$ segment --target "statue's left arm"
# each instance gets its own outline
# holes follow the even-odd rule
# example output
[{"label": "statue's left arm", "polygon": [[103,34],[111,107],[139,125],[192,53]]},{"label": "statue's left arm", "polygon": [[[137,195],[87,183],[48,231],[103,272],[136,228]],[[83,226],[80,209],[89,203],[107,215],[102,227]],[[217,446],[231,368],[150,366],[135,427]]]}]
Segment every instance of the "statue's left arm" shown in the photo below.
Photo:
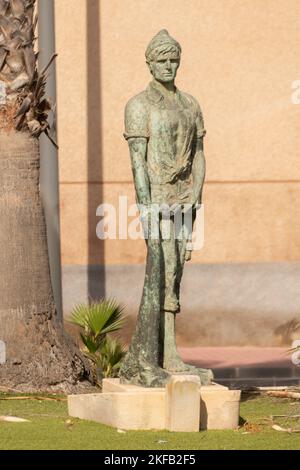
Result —
[{"label": "statue's left arm", "polygon": [[204,137],[206,133],[204,126],[204,122],[202,113],[199,105],[196,102],[197,110],[196,109],[197,116],[196,121],[195,152],[192,169],[193,182],[194,196],[195,205],[202,203],[202,195],[205,178],[206,170],[206,164],[204,152]]},{"label": "statue's left arm", "polygon": [[[195,99],[192,100],[195,106],[196,120],[196,127],[194,147],[194,156],[192,166],[193,192],[193,204],[192,221],[194,226],[196,218],[197,210],[197,206],[202,204],[202,195],[205,178],[206,170],[206,164],[204,152],[204,137],[206,133],[204,126],[204,122],[202,113],[199,105]],[[192,231],[189,236],[186,251],[186,255],[185,257],[186,261],[190,261],[192,256],[193,247],[192,238]]]}]

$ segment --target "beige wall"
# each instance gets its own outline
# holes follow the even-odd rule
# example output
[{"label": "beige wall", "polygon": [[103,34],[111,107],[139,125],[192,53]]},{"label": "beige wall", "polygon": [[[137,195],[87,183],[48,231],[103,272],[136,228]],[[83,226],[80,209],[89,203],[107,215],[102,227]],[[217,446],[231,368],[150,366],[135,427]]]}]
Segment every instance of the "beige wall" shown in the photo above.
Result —
[{"label": "beige wall", "polygon": [[102,202],[116,202],[119,195],[127,195],[134,202],[134,194],[127,145],[123,138],[123,110],[127,99],[145,88],[150,78],[144,62],[144,51],[149,41],[157,31],[165,27],[183,46],[183,58],[177,85],[197,97],[203,109],[207,129],[206,152],[208,173],[205,189],[205,247],[194,256],[197,263],[293,261],[300,260],[300,107],[291,103],[292,82],[300,78],[300,55],[298,49],[300,42],[300,0],[100,0],[56,0],[58,111],[62,243],[63,264],[116,264],[143,263],[145,254],[143,242],[109,241],[103,246],[96,238],[96,207]]}]

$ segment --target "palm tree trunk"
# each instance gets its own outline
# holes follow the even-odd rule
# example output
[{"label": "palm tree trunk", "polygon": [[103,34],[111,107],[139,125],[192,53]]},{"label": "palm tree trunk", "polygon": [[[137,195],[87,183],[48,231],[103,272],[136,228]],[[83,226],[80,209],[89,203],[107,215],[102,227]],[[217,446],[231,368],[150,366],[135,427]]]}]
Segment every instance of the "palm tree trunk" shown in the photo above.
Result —
[{"label": "palm tree trunk", "polygon": [[[47,128],[47,110],[49,106],[38,86],[43,86],[45,77],[38,75],[35,63],[32,71],[27,62],[33,50],[33,2],[28,0],[0,0],[0,57],[5,55],[5,60],[0,71],[0,81],[5,84],[7,92],[6,103],[0,106],[0,339],[5,342],[7,350],[7,363],[0,366],[0,386],[29,391],[58,391],[75,392],[89,376],[89,369],[80,353],[63,331],[62,325],[57,318],[50,278],[45,219],[40,195],[39,180],[39,169],[40,163],[38,137],[41,132]],[[15,84],[21,83],[20,74],[24,84],[16,89]],[[32,43],[28,46],[28,37],[32,37]]]}]

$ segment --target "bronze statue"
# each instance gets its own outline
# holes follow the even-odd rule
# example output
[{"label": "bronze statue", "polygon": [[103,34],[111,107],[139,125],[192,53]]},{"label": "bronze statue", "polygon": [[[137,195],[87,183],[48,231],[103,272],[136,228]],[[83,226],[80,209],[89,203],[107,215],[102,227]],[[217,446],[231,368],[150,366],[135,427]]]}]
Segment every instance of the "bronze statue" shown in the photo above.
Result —
[{"label": "bronze statue", "polygon": [[[124,361],[120,374],[121,382],[142,385],[148,387],[157,387],[165,385],[171,374],[186,374],[199,375],[202,384],[211,383],[212,372],[185,364],[177,353],[175,333],[175,319],[180,310],[179,295],[181,279],[185,262],[190,260],[192,251],[191,232],[181,223],[179,231],[175,221],[182,220],[187,208],[191,213],[191,219],[195,220],[197,204],[201,204],[203,187],[205,176],[205,159],[203,151],[203,140],[205,133],[203,118],[200,107],[195,98],[178,90],[174,84],[181,57],[181,45],[163,29],[151,41],[146,52],[146,60],[153,78],[147,89],[127,102],[125,114],[125,137],[129,144],[137,200],[148,237],[146,241],[148,249],[146,274],[143,295],[135,333],[128,353]],[[154,217],[157,216],[158,236],[154,236]]]}]

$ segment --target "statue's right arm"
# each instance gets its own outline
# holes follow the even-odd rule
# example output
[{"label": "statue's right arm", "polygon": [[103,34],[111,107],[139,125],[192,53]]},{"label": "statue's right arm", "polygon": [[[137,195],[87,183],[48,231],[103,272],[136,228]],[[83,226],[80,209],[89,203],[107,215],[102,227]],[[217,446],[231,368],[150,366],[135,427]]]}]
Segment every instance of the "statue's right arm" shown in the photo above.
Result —
[{"label": "statue's right arm", "polygon": [[130,151],[131,162],[138,204],[145,205],[149,205],[151,202],[150,187],[148,174],[146,156],[147,158],[147,139],[143,137],[139,137],[137,138],[129,138],[128,140]]},{"label": "statue's right arm", "polygon": [[148,115],[147,106],[142,94],[131,99],[126,107],[125,114],[125,133],[124,135],[129,144],[131,162],[138,204],[147,205],[151,204],[151,199],[149,179],[147,167],[147,150],[149,137],[148,124]]}]

